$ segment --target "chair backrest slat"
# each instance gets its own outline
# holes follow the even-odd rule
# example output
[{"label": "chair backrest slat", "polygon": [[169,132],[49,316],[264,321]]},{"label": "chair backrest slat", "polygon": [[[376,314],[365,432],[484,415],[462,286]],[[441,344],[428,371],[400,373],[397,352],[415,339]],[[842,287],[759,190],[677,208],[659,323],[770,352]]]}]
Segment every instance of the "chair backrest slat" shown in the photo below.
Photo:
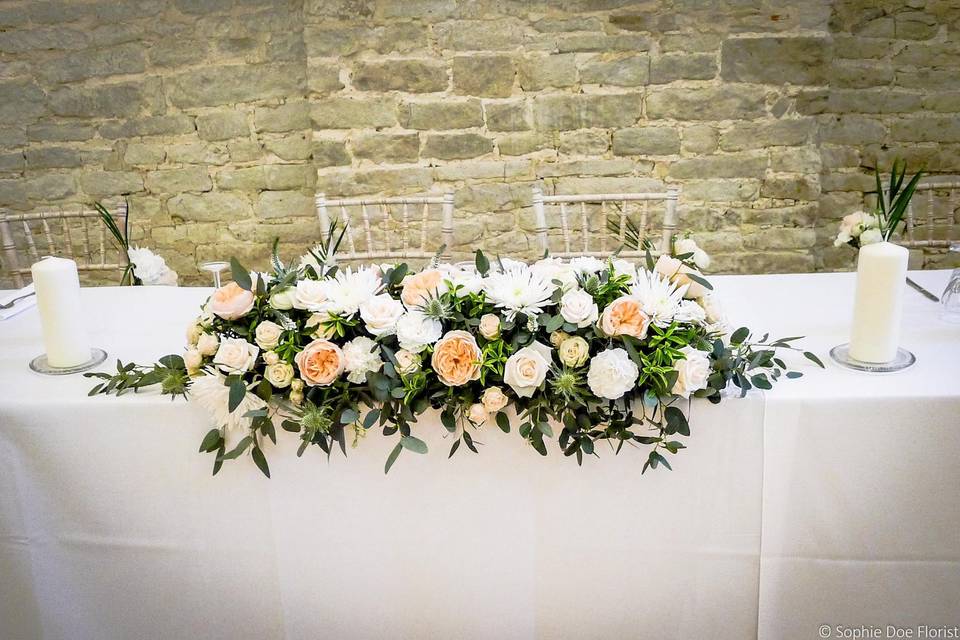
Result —
[{"label": "chair backrest slat", "polygon": [[40,218],[41,226],[48,248],[48,254],[52,255],[56,254],[56,250],[50,226],[46,218]]},{"label": "chair backrest slat", "polygon": [[33,237],[33,232],[28,222],[25,218],[22,222],[24,235],[32,261],[35,262],[40,259]]},{"label": "chair backrest slat", "polygon": [[[328,199],[324,194],[317,194],[316,203],[318,216],[323,226],[329,226],[330,221],[328,207],[336,207],[339,212],[339,221],[345,225],[349,252],[346,256],[340,254],[339,260],[362,260],[367,261],[388,258],[431,259],[437,252],[429,248],[436,237],[429,234],[429,226],[431,222],[431,207],[441,206],[441,243],[445,248],[442,257],[447,258],[452,247],[454,227],[454,193],[447,192],[441,195],[401,197]],[[362,228],[359,232],[365,245],[359,249],[353,230],[356,225],[350,214],[360,214]],[[370,218],[380,214],[380,221]],[[419,221],[417,215],[418,207],[420,212]]]},{"label": "chair backrest slat", "polygon": [[[555,257],[574,257],[579,255],[608,256],[614,252],[607,247],[607,233],[618,240],[618,249],[625,242],[632,208],[636,208],[635,202],[642,202],[638,229],[641,245],[638,249],[621,251],[620,255],[627,257],[638,257],[646,254],[641,244],[649,235],[649,226],[653,219],[650,203],[662,203],[664,208],[660,232],[660,242],[651,248],[653,252],[661,253],[669,250],[677,225],[677,205],[679,198],[679,190],[674,188],[659,192],[616,194],[545,195],[539,187],[533,187],[533,205],[537,220],[537,231],[543,251],[549,251],[549,232],[546,226],[546,206],[555,204],[559,211],[560,226],[563,237],[563,252],[552,252]],[[590,249],[590,215],[587,204],[600,205],[598,211],[602,219],[600,225],[593,233],[601,233],[599,252]],[[571,228],[567,208],[570,204],[578,204],[580,208],[580,224],[581,240],[578,244],[580,251],[574,251]],[[608,222],[608,201],[620,206],[618,223]]]}]

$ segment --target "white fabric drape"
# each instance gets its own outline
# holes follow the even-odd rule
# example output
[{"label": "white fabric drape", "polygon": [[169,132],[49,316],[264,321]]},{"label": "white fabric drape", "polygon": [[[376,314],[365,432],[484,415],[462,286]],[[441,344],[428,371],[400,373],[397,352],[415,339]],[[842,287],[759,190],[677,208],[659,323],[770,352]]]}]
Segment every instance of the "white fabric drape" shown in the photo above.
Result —
[{"label": "white fabric drape", "polygon": [[[199,407],[153,395],[87,398],[90,379],[41,377],[26,370],[26,362],[42,350],[35,309],[0,325],[0,638],[406,638],[815,637],[819,624],[953,624],[960,595],[960,496],[960,329],[938,321],[935,305],[907,292],[904,344],[919,356],[915,369],[888,377],[802,367],[807,376],[761,396],[692,405],[692,436],[671,471],[659,470],[640,477],[641,452],[629,449],[616,456],[604,447],[581,468],[554,448],[547,459],[492,425],[483,428],[481,456],[463,449],[447,461],[449,442],[434,415],[423,418],[418,432],[432,449],[426,457],[405,452],[387,477],[382,465],[394,441],[372,433],[345,459],[312,449],[297,460],[295,437],[281,432],[281,443],[268,454],[274,479],[265,480],[248,459],[226,464],[216,479],[209,476],[212,457],[195,452],[209,424]],[[778,336],[807,334],[805,343],[825,359],[827,347],[843,340],[853,285],[850,274],[714,278],[734,320]],[[181,348],[185,327],[209,291],[197,289],[106,289],[84,289],[94,344],[125,360],[145,361]],[[943,289],[947,272],[916,275],[931,290]]]}]

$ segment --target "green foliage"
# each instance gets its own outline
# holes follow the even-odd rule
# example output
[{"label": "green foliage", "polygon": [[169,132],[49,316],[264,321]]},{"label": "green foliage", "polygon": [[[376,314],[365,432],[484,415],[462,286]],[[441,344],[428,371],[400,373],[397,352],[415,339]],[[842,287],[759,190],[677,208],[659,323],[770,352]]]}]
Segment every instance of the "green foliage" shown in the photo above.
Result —
[{"label": "green foliage", "polygon": [[879,167],[875,168],[876,191],[867,192],[877,196],[877,205],[876,212],[880,222],[881,233],[884,240],[889,240],[901,223],[916,189],[918,183],[923,173],[922,169],[916,172],[904,187],[907,169],[906,160],[896,158],[891,168],[888,190],[884,193]]}]

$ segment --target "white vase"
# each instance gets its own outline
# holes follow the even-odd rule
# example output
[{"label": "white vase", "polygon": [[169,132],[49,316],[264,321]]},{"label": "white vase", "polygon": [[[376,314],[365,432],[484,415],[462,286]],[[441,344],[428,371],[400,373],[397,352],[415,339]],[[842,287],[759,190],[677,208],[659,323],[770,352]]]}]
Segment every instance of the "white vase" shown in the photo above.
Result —
[{"label": "white vase", "polygon": [[902,321],[902,302],[908,263],[909,253],[907,249],[889,242],[882,242],[864,246],[859,251],[857,267],[857,280],[853,319],[849,350],[849,355],[856,360],[869,363],[885,363],[893,361],[897,355]]}]

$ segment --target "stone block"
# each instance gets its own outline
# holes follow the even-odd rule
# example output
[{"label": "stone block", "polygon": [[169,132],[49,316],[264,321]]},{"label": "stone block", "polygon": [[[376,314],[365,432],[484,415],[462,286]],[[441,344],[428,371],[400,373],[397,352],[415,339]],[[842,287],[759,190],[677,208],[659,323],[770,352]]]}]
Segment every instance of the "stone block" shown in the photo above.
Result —
[{"label": "stone block", "polygon": [[472,158],[484,155],[493,151],[493,141],[483,135],[472,133],[465,133],[461,134],[434,134],[427,136],[423,148],[423,156],[447,160]]},{"label": "stone block", "polygon": [[822,167],[822,161],[819,149],[813,146],[778,149],[770,149],[770,169],[775,172],[814,173],[818,173]]},{"label": "stone block", "polygon": [[265,219],[310,216],[314,214],[314,198],[300,191],[265,191],[260,194],[255,207],[256,218]]},{"label": "stone block", "polygon": [[329,197],[385,193],[393,195],[408,193],[422,193],[428,190],[432,183],[432,173],[428,168],[405,168],[395,169],[343,170],[322,174],[317,177],[316,191],[326,193]]},{"label": "stone block", "polygon": [[736,123],[721,135],[719,142],[720,148],[725,151],[738,151],[748,149],[756,149],[774,146],[792,146],[804,144],[810,140],[816,128],[816,121],[810,117],[800,119],[787,119],[770,122],[758,123]]},{"label": "stone block", "polygon": [[315,172],[311,166],[296,164],[271,164],[220,171],[216,176],[216,183],[219,188],[225,190],[255,191],[260,190],[276,190],[280,191],[306,189],[313,186],[315,179]]},{"label": "stone block", "polygon": [[99,130],[101,137],[109,139],[115,139],[146,136],[162,136],[188,134],[192,133],[196,130],[193,119],[187,115],[169,115],[155,116],[104,123]]},{"label": "stone block", "polygon": [[225,222],[249,217],[252,210],[250,204],[241,195],[218,192],[196,193],[181,193],[174,196],[167,201],[167,209],[170,215],[185,221],[198,222]]},{"label": "stone block", "polygon": [[441,49],[467,51],[492,51],[512,49],[524,43],[525,24],[517,18],[504,18],[502,19],[476,20],[459,20],[440,23],[434,26],[433,32]]},{"label": "stone block", "polygon": [[254,127],[257,132],[265,132],[284,133],[293,131],[309,129],[311,125],[309,103],[302,101],[288,103],[274,107],[257,107],[254,112]]},{"label": "stone block", "polygon": [[789,37],[733,38],[724,40],[721,51],[721,76],[725,81],[772,84],[779,85],[787,82],[798,85],[822,85],[827,83],[828,65],[831,55],[831,43],[830,38],[806,36]]},{"label": "stone block", "polygon": [[650,65],[650,84],[663,84],[681,80],[707,80],[712,79],[716,76],[717,70],[716,56],[712,53],[666,53],[652,58]]},{"label": "stone block", "polygon": [[258,65],[235,65],[207,66],[173,75],[166,79],[164,83],[170,103],[181,108],[203,106],[213,106],[273,98],[284,98],[302,93],[305,88],[305,67],[301,64],[262,64]]},{"label": "stone block", "polygon": [[139,73],[146,69],[146,61],[142,45],[131,43],[117,46],[85,50],[46,60],[43,64],[35,65],[38,76],[48,83],[68,83],[90,78]]},{"label": "stone block", "polygon": [[188,142],[164,145],[167,158],[171,163],[186,164],[196,164],[221,165],[225,163],[228,157],[228,153],[224,147],[201,142]]},{"label": "stone block", "polygon": [[816,231],[811,228],[775,228],[762,230],[743,236],[743,243],[745,248],[762,250],[766,251],[772,250],[812,248],[816,241]]},{"label": "stone block", "polygon": [[352,160],[346,149],[345,144],[341,141],[318,139],[320,140],[313,140],[312,147],[312,155],[314,162],[317,167],[324,167],[350,165]]},{"label": "stone block", "polygon": [[436,102],[408,102],[401,105],[399,109],[399,122],[404,128],[423,130],[436,129],[434,130],[456,129],[483,126],[483,115],[480,101],[471,99],[463,100],[450,100]]},{"label": "stone block", "polygon": [[361,135],[353,139],[351,145],[353,156],[359,159],[367,159],[376,162],[416,162],[419,156],[420,143],[418,134],[414,133],[408,134],[377,134]]},{"label": "stone block", "polygon": [[[94,137],[95,130],[92,126],[73,122],[60,122],[56,123],[44,123],[28,126],[26,136],[30,141],[45,142],[84,141]],[[13,142],[12,137],[4,131],[0,135],[8,146]]]},{"label": "stone block", "polygon": [[33,169],[56,168],[68,168],[81,166],[82,162],[79,152],[75,149],[62,147],[33,147],[27,149],[25,153],[26,161],[28,167]]},{"label": "stone block", "polygon": [[563,88],[575,85],[578,80],[578,74],[575,54],[561,54],[557,55],[528,55],[521,59],[518,66],[518,76],[520,88],[526,91],[536,91],[551,87]]},{"label": "stone block", "polygon": [[327,62],[317,63],[308,62],[307,71],[307,87],[308,91],[314,94],[328,94],[344,88],[344,85],[340,79],[339,67],[335,64]]},{"label": "stone block", "polygon": [[582,131],[563,132],[559,136],[559,150],[562,154],[571,155],[601,155],[606,153],[610,147],[611,137],[608,132],[601,130],[586,130]]},{"label": "stone block", "polygon": [[362,91],[399,91],[419,93],[444,91],[448,84],[447,69],[443,63],[432,60],[420,60],[412,59],[359,62],[353,70],[352,79],[353,86]]},{"label": "stone block", "polygon": [[304,132],[267,139],[263,142],[263,146],[266,151],[275,155],[279,158],[286,161],[305,160],[310,159],[312,152],[312,141],[309,133]]},{"label": "stone block", "polygon": [[513,60],[509,56],[495,55],[454,56],[452,68],[454,93],[464,95],[490,97],[507,97],[511,95],[513,87],[515,74]]},{"label": "stone block", "polygon": [[316,128],[326,129],[375,128],[394,126],[397,121],[397,111],[395,99],[386,97],[366,99],[343,97],[334,97],[317,101],[311,105],[311,117]]},{"label": "stone block", "polygon": [[531,126],[531,121],[525,100],[515,100],[508,102],[483,102],[483,108],[485,115],[487,130],[492,131],[516,131],[529,130]]},{"label": "stone block", "polygon": [[[0,52],[5,53],[16,54],[41,50],[76,50],[88,46],[89,38],[83,30],[57,26],[49,28],[21,29],[0,32]],[[21,6],[18,10],[23,10]]]},{"label": "stone block", "polygon": [[76,195],[76,185],[74,177],[67,173],[48,173],[41,175],[29,177],[23,181],[27,197],[32,201],[59,201]]},{"label": "stone block", "polygon": [[4,153],[0,153],[0,172],[20,172],[24,170],[25,166],[25,159],[23,151],[15,151],[17,152]]},{"label": "stone block", "polygon": [[684,152],[702,154],[711,153],[717,149],[719,136],[716,128],[709,125],[693,125],[682,128],[682,135],[681,148]]},{"label": "stone block", "polygon": [[609,94],[589,95],[540,95],[534,99],[534,118],[537,128],[543,130],[569,130],[596,127],[623,127],[633,125],[641,115],[641,102],[639,94]]},{"label": "stone block", "polygon": [[823,119],[820,124],[820,139],[824,143],[859,145],[874,142],[882,142],[886,137],[886,130],[883,124],[878,120],[862,116],[848,115],[830,116]]},{"label": "stone block", "polygon": [[670,155],[680,153],[680,137],[677,129],[670,127],[639,127],[616,130],[613,134],[613,151],[615,155]]},{"label": "stone block", "polygon": [[820,192],[820,185],[817,176],[802,175],[801,176],[779,177],[770,177],[763,180],[760,193],[761,197],[783,199],[804,200],[809,201],[818,199]]},{"label": "stone block", "polygon": [[496,139],[498,148],[501,155],[510,156],[517,156],[529,154],[550,147],[553,142],[552,137],[538,132],[519,132],[498,136]]},{"label": "stone block", "polygon": [[766,151],[744,152],[680,159],[671,163],[669,167],[669,174],[672,178],[685,179],[729,178],[762,176],[768,164],[768,157]]},{"label": "stone block", "polygon": [[760,186],[760,181],[755,179],[744,179],[695,179],[684,181],[682,185],[682,198],[686,201],[701,201],[720,202],[749,201],[754,200],[758,197]]},{"label": "stone block", "polygon": [[8,180],[0,179],[0,206],[23,208],[27,203],[27,195],[25,181],[22,179]]},{"label": "stone block", "polygon": [[4,96],[0,103],[0,123],[15,123],[19,124],[31,122],[47,113],[46,97],[43,91],[31,80],[14,80],[0,82],[0,95]]},{"label": "stone block", "polygon": [[650,50],[651,41],[647,36],[636,34],[618,34],[612,35],[587,33],[589,34],[564,34],[557,38],[556,48],[560,53],[571,52],[598,52],[621,51],[637,52]]},{"label": "stone block", "polygon": [[81,189],[88,195],[96,197],[127,194],[142,191],[144,186],[143,179],[139,173],[130,171],[91,171],[81,175],[79,181]]},{"label": "stone block", "polygon": [[738,86],[723,85],[715,87],[691,88],[667,88],[652,90],[646,98],[647,117],[654,119],[663,118],[700,121],[729,119],[734,120],[758,118],[765,115],[766,109],[765,91],[760,88]]},{"label": "stone block", "polygon": [[151,143],[141,142],[129,142],[123,152],[123,159],[126,164],[137,165],[155,165],[163,163],[166,156],[164,146]]},{"label": "stone block", "polygon": [[590,61],[583,65],[580,71],[581,81],[586,84],[597,84],[605,86],[638,86],[647,84],[650,79],[650,59],[646,54],[610,59],[599,58]]},{"label": "stone block", "polygon": [[890,126],[890,136],[893,140],[905,142],[960,142],[960,121],[954,116],[935,115],[937,116],[903,118],[892,122]]},{"label": "stone block", "polygon": [[250,135],[250,129],[244,112],[224,111],[197,116],[196,125],[200,139],[214,141],[245,137]]},{"label": "stone block", "polygon": [[167,169],[148,172],[146,176],[145,185],[148,191],[158,194],[171,194],[189,191],[209,191],[213,187],[207,168],[200,166],[178,169]]}]

